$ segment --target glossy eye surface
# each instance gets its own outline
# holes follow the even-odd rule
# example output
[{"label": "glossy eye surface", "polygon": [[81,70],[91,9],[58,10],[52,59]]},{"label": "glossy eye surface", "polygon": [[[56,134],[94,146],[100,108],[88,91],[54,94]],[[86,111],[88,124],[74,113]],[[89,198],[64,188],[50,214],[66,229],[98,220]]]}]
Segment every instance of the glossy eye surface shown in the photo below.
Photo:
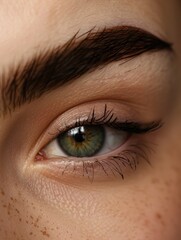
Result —
[{"label": "glossy eye surface", "polygon": [[83,157],[91,157],[104,154],[112,151],[124,144],[127,139],[129,134],[123,131],[117,130],[113,128],[102,125],[84,125],[86,126],[81,126],[70,129],[60,134],[43,149],[47,157],[55,157],[68,156],[80,158]]},{"label": "glossy eye surface", "polygon": [[61,133],[57,139],[57,140],[60,147],[68,156],[81,157],[90,157],[94,155],[99,152],[102,148],[104,144],[105,140],[105,131],[103,127],[101,126],[80,126],[82,127],[77,127],[70,130],[62,134]]}]

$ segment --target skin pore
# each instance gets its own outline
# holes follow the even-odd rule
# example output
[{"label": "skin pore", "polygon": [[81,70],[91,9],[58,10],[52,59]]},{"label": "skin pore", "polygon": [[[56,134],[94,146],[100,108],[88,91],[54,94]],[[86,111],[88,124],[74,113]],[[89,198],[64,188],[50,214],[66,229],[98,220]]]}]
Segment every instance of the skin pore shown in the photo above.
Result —
[{"label": "skin pore", "polygon": [[[45,239],[62,240],[106,240],[110,239],[117,240],[146,240],[179,240],[181,235],[180,225],[181,205],[181,166],[180,162],[181,108],[181,71],[181,30],[181,5],[179,0],[145,0],[136,1],[130,0],[102,0],[98,1],[74,0],[44,0],[22,1],[3,0],[1,4],[0,13],[0,24],[1,28],[0,49],[0,151],[0,239],[5,240]],[[127,59],[120,58],[109,62],[78,76],[74,80],[47,91],[39,96],[29,98],[29,102],[21,101],[15,109],[12,98],[20,92],[20,83],[28,72],[25,66],[38,56],[63,46],[75,36],[82,41],[90,32],[95,33],[126,26],[147,32],[160,41],[167,42],[169,47],[154,47],[153,51],[147,50]],[[106,125],[111,112],[114,123],[132,132],[119,142],[119,148],[112,147],[104,153],[90,159],[77,159],[65,156],[57,147],[55,140],[60,133],[71,128],[77,124],[88,121],[94,124],[103,119],[102,125]],[[11,88],[16,89],[7,102],[7,93],[3,92],[5,88],[17,75],[17,66],[24,72]],[[62,63],[58,65],[53,65],[52,72],[46,66],[47,72],[41,77],[54,79],[60,75]],[[75,65],[70,61],[70,71],[75,72],[82,68],[85,61]],[[29,88],[33,89],[33,84],[25,84],[22,93],[27,89],[26,98],[29,94]],[[38,70],[46,61],[46,54],[40,59]],[[153,123],[159,123],[150,131],[146,131],[145,126],[153,127]],[[93,61],[96,56],[96,51],[91,54]],[[131,42],[130,38],[126,38],[125,45]],[[120,134],[117,128],[113,134]],[[87,63],[92,63],[91,57]],[[146,132],[141,133],[140,128]],[[99,44],[103,42],[101,37]],[[133,49],[133,43],[129,49]],[[28,78],[32,81],[36,78]]]}]

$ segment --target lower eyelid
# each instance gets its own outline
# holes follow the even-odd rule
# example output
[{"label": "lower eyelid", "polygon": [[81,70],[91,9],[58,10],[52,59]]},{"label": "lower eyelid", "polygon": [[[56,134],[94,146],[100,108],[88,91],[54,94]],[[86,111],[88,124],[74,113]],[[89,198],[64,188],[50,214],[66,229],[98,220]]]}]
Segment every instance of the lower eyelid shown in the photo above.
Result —
[{"label": "lower eyelid", "polygon": [[136,170],[139,163],[143,161],[149,163],[150,154],[152,153],[152,148],[147,144],[140,143],[131,143],[121,151],[120,149],[108,156],[103,156],[100,158],[84,158],[77,160],[74,158],[69,158],[68,161],[66,157],[60,158],[54,158],[35,162],[35,165],[39,166],[43,174],[48,177],[53,178],[58,181],[61,182],[66,180],[71,182],[78,181],[82,179],[86,179],[90,182],[96,181],[106,181],[111,179],[115,180],[116,179],[123,179],[127,177],[128,172]]}]

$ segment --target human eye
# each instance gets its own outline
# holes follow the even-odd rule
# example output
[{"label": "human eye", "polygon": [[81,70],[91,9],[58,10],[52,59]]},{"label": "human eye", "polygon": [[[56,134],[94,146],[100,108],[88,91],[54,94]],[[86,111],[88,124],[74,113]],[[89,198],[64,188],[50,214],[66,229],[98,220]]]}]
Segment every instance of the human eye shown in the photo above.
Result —
[{"label": "human eye", "polygon": [[153,121],[146,123],[134,120],[130,115],[126,109],[120,109],[118,104],[100,102],[102,103],[94,103],[87,105],[76,107],[62,114],[53,122],[43,138],[46,139],[45,143],[35,158],[35,164],[40,165],[45,171],[47,173],[55,175],[60,179],[70,178],[73,180],[86,178],[92,181],[103,181],[108,179],[112,179],[116,177],[124,179],[126,174],[130,170],[136,170],[139,163],[144,160],[144,161],[149,162],[149,155],[152,149],[151,144],[146,142],[145,135],[146,135],[159,129],[162,125],[161,121]]}]

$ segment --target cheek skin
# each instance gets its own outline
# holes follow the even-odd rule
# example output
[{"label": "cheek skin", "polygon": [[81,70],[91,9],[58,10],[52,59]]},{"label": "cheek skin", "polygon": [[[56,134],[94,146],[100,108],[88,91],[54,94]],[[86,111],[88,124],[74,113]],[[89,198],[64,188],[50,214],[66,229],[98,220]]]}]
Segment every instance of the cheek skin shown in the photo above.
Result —
[{"label": "cheek skin", "polygon": [[[29,202],[28,199],[22,195],[26,194],[21,191],[16,191],[18,192],[13,194],[11,190],[11,195],[7,192],[9,192],[6,186],[5,190],[1,189],[1,219],[0,217],[1,225],[0,229],[1,235],[1,239],[6,240],[4,239],[11,240],[9,239],[17,240],[29,239],[45,239],[42,237],[50,237],[50,230],[42,224],[42,210],[39,208],[37,209],[33,202]],[[17,189],[17,184],[16,187]]]},{"label": "cheek skin", "polygon": [[[51,217],[46,215],[46,209],[43,208],[33,200],[32,201],[26,196],[26,192],[20,190],[13,194],[11,190],[11,195],[9,195],[7,187],[5,192],[4,188],[0,190],[0,210],[1,214],[0,219],[0,235],[2,240],[22,240],[29,239],[27,240],[36,239],[58,239],[60,227],[57,223],[57,225],[53,224],[55,221],[51,221]],[[17,184],[15,187],[17,188]],[[70,239],[72,238],[67,238]]]},{"label": "cheek skin", "polygon": [[41,201],[37,202],[32,196],[29,196],[25,189],[19,189],[18,183],[16,184],[12,183],[12,179],[7,179],[12,187],[8,188],[8,185],[0,189],[0,240],[22,240],[51,239],[56,240],[63,239],[67,240],[76,239],[84,239],[85,234],[84,231],[80,231],[80,225],[75,230],[75,223],[70,219],[65,218],[62,214],[57,214],[57,210],[52,209],[49,205],[44,205]]},{"label": "cheek skin", "polygon": [[[162,177],[155,176],[155,178],[144,181],[143,185],[139,187],[134,183],[128,191],[124,190],[109,192],[109,194],[103,194],[102,199],[99,200],[99,206],[96,210],[93,216],[83,222],[84,226],[88,221],[86,226],[93,239],[130,239],[142,240],[146,239],[150,240],[154,239],[159,240],[171,240],[169,239],[179,240],[180,233],[179,223],[180,215],[178,212],[181,206],[178,197],[178,182],[171,180],[173,176],[168,179],[162,175]],[[119,192],[116,195],[115,192]]]},{"label": "cheek skin", "polygon": [[[175,172],[175,167],[167,165],[165,168],[155,170],[151,175],[147,177],[139,172],[139,177],[136,182],[135,178],[128,184],[124,183],[110,189],[99,189],[98,191],[86,192],[79,189],[75,189],[71,192],[72,196],[71,203],[68,199],[69,192],[64,192],[66,196],[60,195],[59,202],[53,200],[59,192],[54,185],[54,193],[50,190],[43,189],[45,195],[52,193],[52,198],[47,205],[42,204],[43,198],[48,201],[46,197],[39,193],[39,198],[40,196],[42,201],[38,202],[32,199],[33,204],[37,209],[41,209],[40,215],[44,217],[38,223],[38,229],[33,225],[34,234],[39,234],[45,228],[52,239],[58,239],[61,237],[64,239],[88,239],[103,240],[112,239],[116,240],[119,239],[152,240],[153,238],[156,240],[177,240],[181,233],[178,226],[180,215],[178,212],[181,206],[178,190],[180,180],[179,171]],[[27,204],[24,204],[24,208],[29,210],[30,220],[33,215],[32,220],[38,218],[37,211]],[[63,196],[67,199],[62,209],[61,203]],[[75,195],[82,195],[83,202]],[[75,208],[70,206],[75,204]],[[46,178],[43,183],[46,184]]]},{"label": "cheek skin", "polygon": [[[158,178],[153,178],[150,182],[149,193],[145,194],[144,187],[142,190],[137,187],[137,197],[133,198],[131,192],[135,192],[134,185],[128,195],[124,194],[104,194],[101,197],[99,204],[93,216],[82,216],[82,220],[78,221],[78,225],[75,221],[62,221],[62,218],[57,211],[58,217],[55,217],[54,210],[48,211],[45,206],[41,208],[39,204],[35,201],[29,201],[24,191],[23,197],[21,191],[11,196],[9,195],[1,188],[1,212],[2,214],[0,219],[1,223],[1,233],[2,239],[28,239],[51,239],[59,239],[60,235],[64,239],[86,239],[85,237],[92,239],[111,239],[114,237],[115,240],[122,238],[123,239],[147,239],[154,239],[159,240],[164,239],[177,239],[175,229],[172,229],[175,219],[176,209],[178,209],[177,201],[170,196],[175,196],[175,182],[166,181],[166,183]],[[79,228],[79,235],[74,233],[76,228]],[[64,225],[69,226],[67,231],[64,230]],[[49,216],[47,216],[47,212],[49,212]]]}]

